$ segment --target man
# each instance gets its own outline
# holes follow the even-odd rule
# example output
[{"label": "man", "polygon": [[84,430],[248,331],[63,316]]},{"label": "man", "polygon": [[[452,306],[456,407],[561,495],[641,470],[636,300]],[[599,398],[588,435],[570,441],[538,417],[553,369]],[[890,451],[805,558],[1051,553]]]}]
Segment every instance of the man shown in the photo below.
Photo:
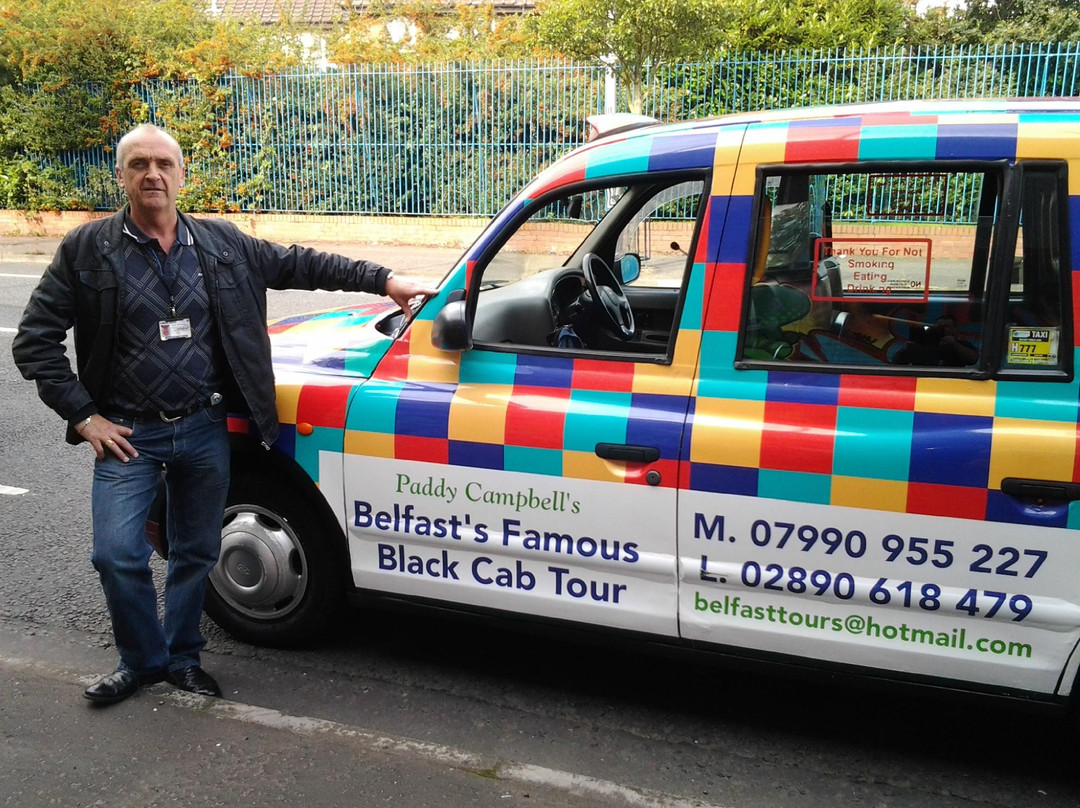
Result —
[{"label": "man", "polygon": [[[404,309],[413,298],[435,292],[398,278],[386,267],[297,247],[287,248],[247,236],[221,220],[195,220],[177,212],[175,201],[186,174],[178,142],[160,128],[145,124],[129,132],[118,144],[116,175],[129,203],[112,217],[82,225],[67,235],[29,301],[12,349],[23,376],[36,381],[41,399],[67,421],[69,443],[87,442],[96,454],[92,493],[93,563],[101,578],[120,659],[117,669],[85,690],[85,698],[102,705],[122,701],[143,685],[165,680],[191,693],[219,697],[221,688],[199,663],[204,642],[199,627],[208,574],[216,562],[230,470],[225,410],[245,410],[268,446],[278,435],[269,341],[265,328],[266,288],[338,289],[386,294]],[[160,622],[143,526],[165,469],[170,547],[164,595],[164,620]],[[73,371],[62,343],[74,326],[77,375]]]}]

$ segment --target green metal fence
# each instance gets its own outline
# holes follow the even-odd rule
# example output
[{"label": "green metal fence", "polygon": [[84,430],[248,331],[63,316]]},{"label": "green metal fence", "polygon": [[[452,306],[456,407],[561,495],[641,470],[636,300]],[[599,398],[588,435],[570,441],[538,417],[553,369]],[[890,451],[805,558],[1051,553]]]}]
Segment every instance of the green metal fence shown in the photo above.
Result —
[{"label": "green metal fence", "polygon": [[321,74],[292,74],[259,78],[229,78],[233,112],[231,129],[241,177],[255,161],[261,165],[256,183],[260,207],[267,210],[432,215],[487,214],[499,208],[514,190],[580,138],[585,117],[601,110],[603,73],[597,68],[554,62],[437,65],[420,68],[372,66]]},{"label": "green metal fence", "polygon": [[[226,208],[247,211],[490,217],[542,167],[584,141],[588,115],[625,109],[625,95],[601,67],[558,61],[531,61],[399,66],[364,66],[322,73],[294,73],[262,77],[230,76],[214,87],[217,120],[227,133],[223,147],[228,159],[202,162],[193,150],[188,174],[203,187],[218,186]],[[1070,96],[1080,94],[1080,44],[1040,44],[938,49],[890,48],[731,56],[718,62],[669,66],[650,75],[646,112],[667,120],[762,109],[864,101],[959,97]],[[139,90],[152,122],[174,122],[199,109],[199,85],[147,81]],[[64,162],[87,184],[109,164],[105,150],[68,155]],[[114,208],[119,202],[112,187],[102,183],[86,192],[96,194],[101,208]]]},{"label": "green metal fence", "polygon": [[1080,91],[1080,44],[1030,44],[937,48],[907,48],[901,46],[860,50],[853,49],[736,56],[718,62],[677,65],[657,70],[651,77],[647,113],[665,119],[683,119],[734,112],[859,102],[947,98],[1076,96]]}]

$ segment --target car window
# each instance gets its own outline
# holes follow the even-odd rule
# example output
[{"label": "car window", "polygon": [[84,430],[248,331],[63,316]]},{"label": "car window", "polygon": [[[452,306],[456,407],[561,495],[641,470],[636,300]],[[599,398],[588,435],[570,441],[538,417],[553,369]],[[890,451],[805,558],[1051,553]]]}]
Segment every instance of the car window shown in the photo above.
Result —
[{"label": "car window", "polygon": [[1063,366],[1062,348],[1069,343],[1062,340],[1064,288],[1062,241],[1061,172],[1050,168],[1024,171],[1021,189],[1020,218],[1006,312],[1002,370],[1056,369]]},{"label": "car window", "polygon": [[585,238],[612,208],[625,190],[622,186],[586,191],[552,199],[538,208],[529,218],[518,226],[483,269],[484,286],[498,286],[520,281],[541,272],[563,266]]},{"label": "car window", "polygon": [[676,323],[695,238],[705,205],[706,179],[649,178],[636,185],[623,183],[590,187],[544,200],[515,227],[491,256],[478,262],[473,337],[478,344],[545,350],[617,353],[624,358],[635,353],[655,362],[669,359],[677,331]]},{"label": "car window", "polygon": [[1019,222],[1002,334],[987,335],[995,289],[990,263],[999,241],[1011,250],[1010,222],[1001,220],[1004,179],[1001,168],[989,166],[985,170],[867,171],[844,173],[763,173],[758,200],[757,232],[747,313],[742,330],[741,359],[848,366],[982,369],[999,349],[1001,370],[1058,370],[1062,368],[1063,304],[1061,166],[1038,166],[1019,169]]},{"label": "car window", "polygon": [[986,276],[1000,205],[1000,179],[995,171],[938,171],[763,174],[758,203],[757,242],[752,266],[748,310],[742,333],[742,358],[851,366],[920,366],[971,368],[979,364],[984,346],[987,296]]},{"label": "car window", "polygon": [[681,183],[661,190],[651,197],[631,219],[619,234],[616,249],[617,260],[628,254],[636,254],[640,260],[641,274],[635,281],[641,285],[674,286],[681,284],[686,262],[687,250],[692,241],[702,199],[703,183],[696,180]]}]

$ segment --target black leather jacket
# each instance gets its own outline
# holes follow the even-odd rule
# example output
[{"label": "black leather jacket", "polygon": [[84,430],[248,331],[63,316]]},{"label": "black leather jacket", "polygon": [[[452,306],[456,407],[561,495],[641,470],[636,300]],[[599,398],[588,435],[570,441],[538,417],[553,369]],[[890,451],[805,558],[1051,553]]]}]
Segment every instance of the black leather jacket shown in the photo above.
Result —
[{"label": "black leather jacket", "polygon": [[[83,441],[73,426],[98,411],[98,402],[106,400],[111,382],[118,313],[117,267],[122,259],[124,209],[112,216],[76,227],[65,237],[25,309],[13,346],[14,361],[25,378],[36,381],[41,400],[68,422],[67,441],[73,444]],[[193,237],[218,332],[237,396],[226,401],[230,411],[248,411],[265,444],[273,443],[279,432],[269,338],[266,327],[266,290],[290,288],[358,291],[384,294],[389,269],[379,265],[295,246],[289,248],[245,235],[231,223],[214,219],[192,219],[180,214]],[[63,342],[73,326],[77,374],[73,372]]]}]

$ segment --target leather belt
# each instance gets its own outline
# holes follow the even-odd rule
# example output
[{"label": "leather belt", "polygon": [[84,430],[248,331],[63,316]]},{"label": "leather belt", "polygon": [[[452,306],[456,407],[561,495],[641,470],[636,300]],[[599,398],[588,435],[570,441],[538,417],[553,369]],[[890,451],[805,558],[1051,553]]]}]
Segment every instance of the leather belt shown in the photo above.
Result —
[{"label": "leather belt", "polygon": [[215,406],[223,401],[221,393],[214,393],[207,399],[202,400],[186,408],[174,410],[158,410],[137,412],[125,411],[119,411],[112,414],[125,419],[138,420],[159,419],[164,422],[169,423],[175,422],[198,411]]}]

